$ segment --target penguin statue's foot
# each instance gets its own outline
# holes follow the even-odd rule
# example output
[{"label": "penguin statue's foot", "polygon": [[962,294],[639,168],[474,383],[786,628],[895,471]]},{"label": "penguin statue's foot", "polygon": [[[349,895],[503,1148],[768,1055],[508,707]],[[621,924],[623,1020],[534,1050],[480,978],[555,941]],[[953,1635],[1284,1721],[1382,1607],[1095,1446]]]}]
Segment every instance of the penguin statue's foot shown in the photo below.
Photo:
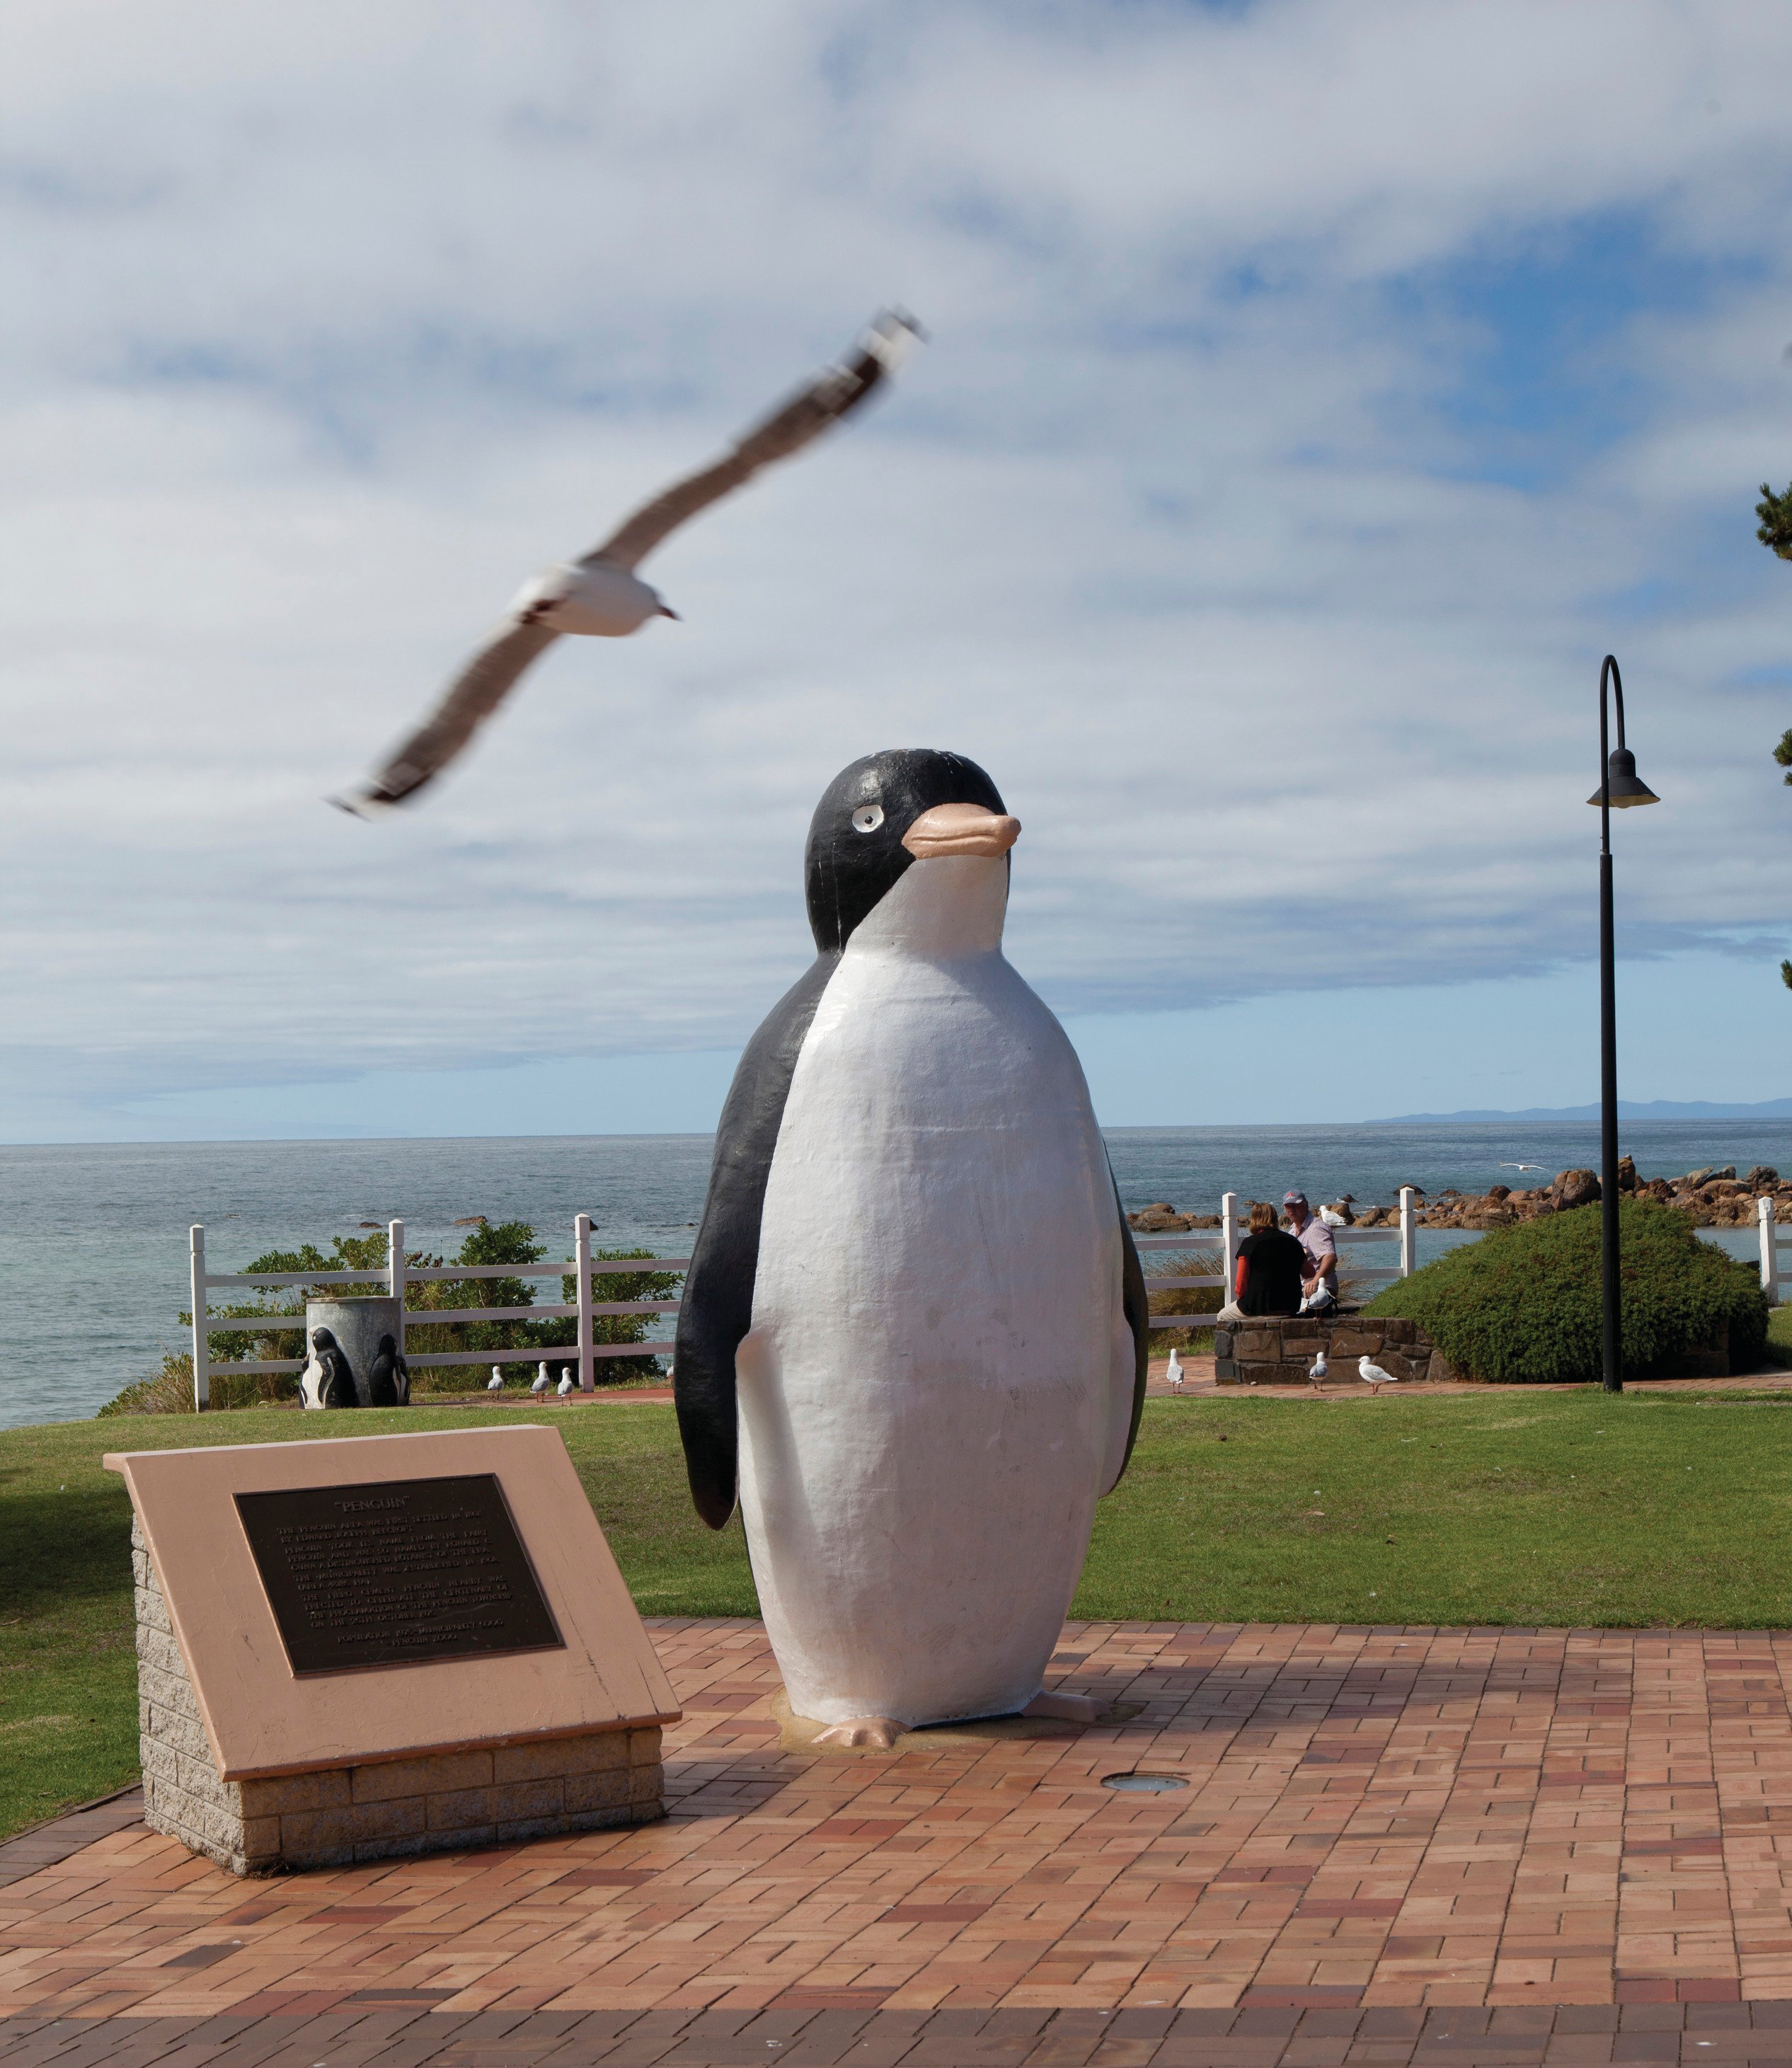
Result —
[{"label": "penguin statue's foot", "polygon": [[1094,1724],[1109,1719],[1110,1706],[1089,1696],[1045,1691],[1033,1699],[1020,1713],[1028,1718],[1053,1718],[1083,1724]]},{"label": "penguin statue's foot", "polygon": [[818,1744],[831,1744],[879,1750],[891,1749],[906,1728],[900,1721],[887,1717],[864,1717],[835,1724],[820,1732],[813,1741]]}]

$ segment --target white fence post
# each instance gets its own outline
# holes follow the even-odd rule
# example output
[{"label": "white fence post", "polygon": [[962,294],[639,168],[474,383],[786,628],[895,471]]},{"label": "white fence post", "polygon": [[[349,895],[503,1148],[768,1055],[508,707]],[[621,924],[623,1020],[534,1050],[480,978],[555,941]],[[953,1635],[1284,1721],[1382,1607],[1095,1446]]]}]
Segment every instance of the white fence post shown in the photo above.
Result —
[{"label": "white fence post", "polygon": [[581,1390],[589,1393],[594,1390],[594,1330],[591,1274],[591,1222],[589,1215],[580,1211],[576,1217],[574,1227],[576,1279],[577,1337],[579,1385]]},{"label": "white fence post", "polygon": [[1763,1196],[1757,1199],[1757,1219],[1759,1232],[1761,1283],[1770,1305],[1777,1305],[1780,1300],[1774,1203],[1772,1197]]},{"label": "white fence post", "polygon": [[397,1218],[389,1223],[389,1295],[399,1302],[397,1326],[397,1347],[399,1356],[403,1356],[405,1337],[405,1311],[403,1305],[405,1287],[405,1222]]},{"label": "white fence post", "polygon": [[193,1224],[189,1230],[194,1402],[196,1412],[203,1412],[209,1403],[209,1341],[206,1327],[207,1311],[205,1234],[203,1224]]},{"label": "white fence post", "polygon": [[1415,1268],[1415,1227],[1414,1215],[1414,1190],[1409,1187],[1402,1187],[1399,1195],[1399,1274],[1402,1278],[1411,1277]]},{"label": "white fence post", "polygon": [[1223,1305],[1230,1305],[1234,1297],[1237,1253],[1240,1243],[1236,1212],[1237,1195],[1228,1191],[1222,1197],[1222,1226],[1224,1254],[1224,1284],[1223,1293]]}]

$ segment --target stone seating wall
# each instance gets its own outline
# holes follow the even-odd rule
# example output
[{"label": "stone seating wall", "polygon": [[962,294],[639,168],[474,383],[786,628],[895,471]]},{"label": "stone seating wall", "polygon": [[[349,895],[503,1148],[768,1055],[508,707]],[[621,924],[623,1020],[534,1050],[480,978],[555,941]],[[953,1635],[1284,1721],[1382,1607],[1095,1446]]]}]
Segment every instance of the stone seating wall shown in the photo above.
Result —
[{"label": "stone seating wall", "polygon": [[1216,1378],[1219,1385],[1308,1384],[1308,1370],[1315,1355],[1323,1349],[1330,1367],[1326,1384],[1358,1383],[1358,1360],[1365,1354],[1399,1380],[1456,1381],[1464,1376],[1446,1362],[1418,1323],[1399,1318],[1370,1318],[1349,1311],[1328,1318],[1255,1317],[1216,1328]]}]

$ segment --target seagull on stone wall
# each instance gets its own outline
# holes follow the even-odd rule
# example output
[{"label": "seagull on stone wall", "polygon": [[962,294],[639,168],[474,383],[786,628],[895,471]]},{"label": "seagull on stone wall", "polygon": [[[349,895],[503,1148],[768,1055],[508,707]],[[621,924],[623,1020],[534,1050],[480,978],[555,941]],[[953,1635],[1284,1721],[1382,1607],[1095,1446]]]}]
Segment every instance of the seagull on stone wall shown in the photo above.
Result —
[{"label": "seagull on stone wall", "polygon": [[555,565],[523,586],[491,637],[467,662],[432,712],[358,792],[329,800],[348,812],[367,817],[413,796],[462,751],[535,660],[561,635],[629,636],[654,617],[678,616],[634,570],[673,531],[772,463],[796,452],[861,404],[898,366],[922,331],[912,316],[890,310],[874,319],[844,364],[829,368],[744,434],[719,460],[677,482],[633,514],[599,545],[576,561]]}]

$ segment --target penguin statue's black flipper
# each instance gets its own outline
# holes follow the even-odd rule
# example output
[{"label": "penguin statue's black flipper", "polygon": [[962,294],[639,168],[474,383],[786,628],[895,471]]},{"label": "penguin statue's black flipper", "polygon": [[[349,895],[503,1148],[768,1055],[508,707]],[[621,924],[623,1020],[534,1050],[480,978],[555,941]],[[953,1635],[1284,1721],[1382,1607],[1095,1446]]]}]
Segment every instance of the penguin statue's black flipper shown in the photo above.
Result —
[{"label": "penguin statue's black flipper", "polygon": [[1114,1191],[1122,1248],[1122,1309],[1134,1338],[1135,1374],[1132,1412],[1125,1455],[1114,1484],[1123,1476],[1135,1443],[1146,1398],[1150,1349],[1149,1301],[1142,1267],[1116,1183]]},{"label": "penguin statue's black flipper", "polygon": [[694,1503],[701,1517],[714,1529],[726,1525],[737,1497],[736,1351],[750,1328],[765,1191],[771,1162],[798,1055],[839,955],[825,952],[773,1009],[747,1047],[734,1077],[719,1127],[707,1201],[693,1252],[676,1331],[674,1382],[676,1411]]}]

